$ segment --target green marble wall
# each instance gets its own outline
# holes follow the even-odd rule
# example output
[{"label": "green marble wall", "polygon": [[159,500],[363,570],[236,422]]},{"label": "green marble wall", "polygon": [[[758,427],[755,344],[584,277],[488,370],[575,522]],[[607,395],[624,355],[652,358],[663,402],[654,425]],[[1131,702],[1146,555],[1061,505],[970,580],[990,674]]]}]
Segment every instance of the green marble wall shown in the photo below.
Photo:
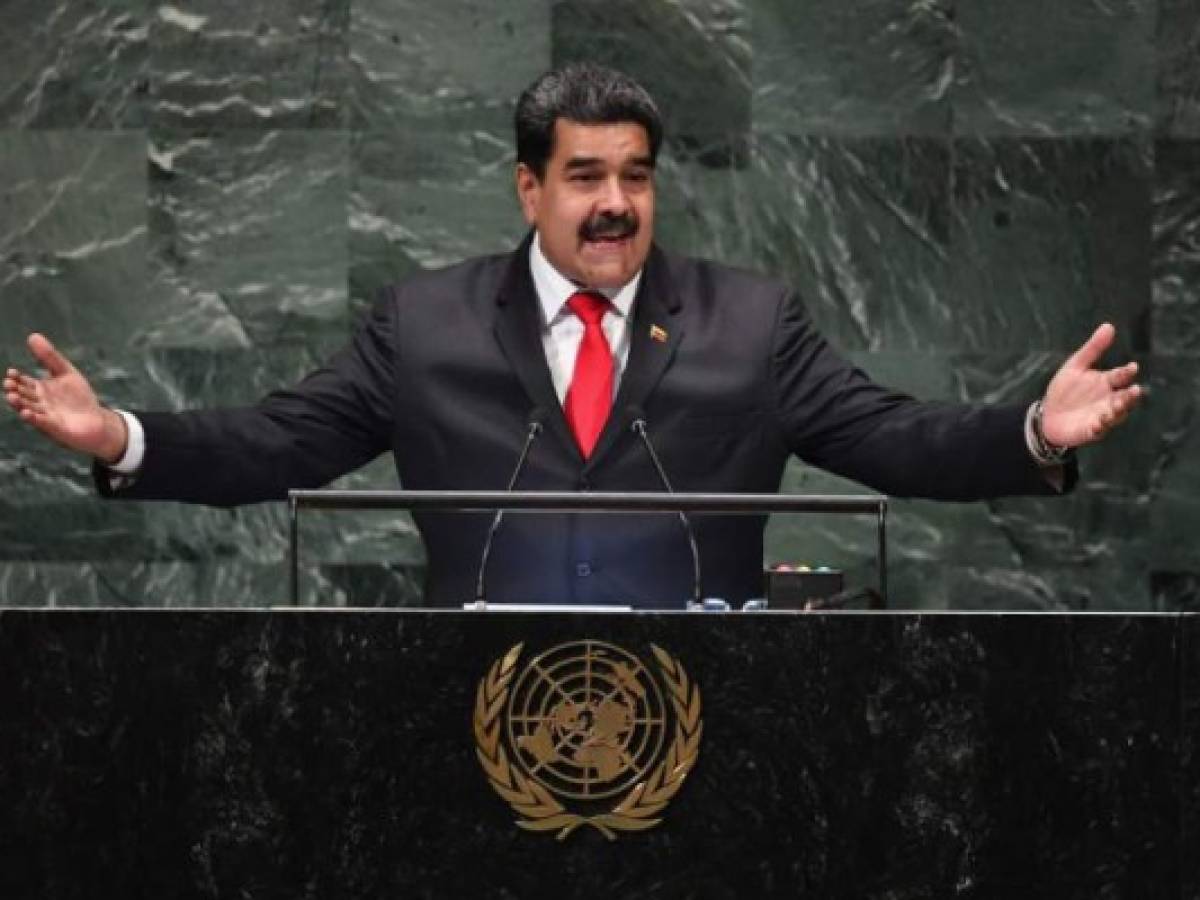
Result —
[{"label": "green marble wall", "polygon": [[[661,167],[661,240],[671,247],[778,274],[801,290],[828,336],[880,379],[931,398],[1028,401],[1055,366],[1103,318],[1119,325],[1121,352],[1142,360],[1152,396],[1128,427],[1083,457],[1083,482],[1071,498],[960,505],[896,502],[891,527],[893,600],[909,607],[1152,609],[1196,606],[1200,576],[1197,392],[1200,387],[1200,8],[1191,0],[1010,0],[1004,3],[808,0],[505,0],[280,0],[264,5],[215,0],[158,6],[134,0],[9,0],[0,18],[0,357],[24,360],[23,335],[36,328],[55,336],[114,404],[176,408],[244,401],[303,372],[343,339],[375,286],[413,271],[512,246],[523,229],[511,194],[511,105],[518,90],[549,65],[586,56],[625,67],[655,91],[667,113],[670,140]],[[284,600],[285,527],[278,505],[227,511],[97,502],[83,461],[49,449],[8,414],[0,417],[0,602],[9,605],[252,605]],[[306,527],[305,601],[366,604],[415,596],[422,551],[404,519],[315,516]],[[865,573],[874,540],[869,523],[797,518],[772,525],[771,556],[834,563]],[[847,490],[850,486],[796,464],[786,486],[801,491]],[[393,486],[391,468],[383,461],[347,480],[348,486]]]}]

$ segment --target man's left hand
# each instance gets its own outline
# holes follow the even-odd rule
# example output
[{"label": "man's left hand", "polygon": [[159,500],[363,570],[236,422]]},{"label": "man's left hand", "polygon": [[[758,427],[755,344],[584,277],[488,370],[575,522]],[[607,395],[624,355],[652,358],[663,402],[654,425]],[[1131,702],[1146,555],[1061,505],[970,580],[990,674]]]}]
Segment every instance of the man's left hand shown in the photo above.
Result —
[{"label": "man's left hand", "polygon": [[1043,401],[1042,430],[1045,440],[1055,446],[1072,448],[1097,441],[1125,419],[1143,395],[1143,389],[1134,381],[1139,371],[1135,361],[1106,371],[1096,368],[1101,356],[1113,343],[1117,330],[1110,324],[1106,323],[1099,326],[1087,342],[1066,361],[1050,382]]}]

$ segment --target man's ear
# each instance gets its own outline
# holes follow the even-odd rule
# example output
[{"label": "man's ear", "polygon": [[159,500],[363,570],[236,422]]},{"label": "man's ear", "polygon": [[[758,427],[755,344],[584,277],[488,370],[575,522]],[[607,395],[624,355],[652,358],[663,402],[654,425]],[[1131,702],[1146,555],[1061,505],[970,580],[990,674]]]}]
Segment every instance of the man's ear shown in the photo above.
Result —
[{"label": "man's ear", "polygon": [[535,172],[526,163],[518,163],[516,167],[515,176],[516,191],[524,217],[529,225],[535,225],[537,218],[537,212],[540,198],[541,182]]}]

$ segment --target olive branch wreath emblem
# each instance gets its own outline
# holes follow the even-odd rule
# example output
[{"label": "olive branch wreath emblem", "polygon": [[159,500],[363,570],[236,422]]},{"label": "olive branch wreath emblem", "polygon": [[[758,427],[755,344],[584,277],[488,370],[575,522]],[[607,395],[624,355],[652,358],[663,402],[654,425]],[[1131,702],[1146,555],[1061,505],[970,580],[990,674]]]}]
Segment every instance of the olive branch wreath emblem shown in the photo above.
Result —
[{"label": "olive branch wreath emblem", "polygon": [[696,762],[702,732],[700,692],[678,660],[656,645],[650,645],[666,684],[675,720],[675,735],[662,761],[608,811],[586,816],[570,811],[545,787],[510,762],[501,738],[501,718],[524,643],[518,643],[496,660],[478,686],[473,721],[477,755],[493,789],[522,817],[515,823],[523,829],[536,832],[558,831],[557,839],[561,841],[584,824],[596,828],[610,840],[615,840],[618,832],[645,831],[662,822],[658,816],[676,794]]}]

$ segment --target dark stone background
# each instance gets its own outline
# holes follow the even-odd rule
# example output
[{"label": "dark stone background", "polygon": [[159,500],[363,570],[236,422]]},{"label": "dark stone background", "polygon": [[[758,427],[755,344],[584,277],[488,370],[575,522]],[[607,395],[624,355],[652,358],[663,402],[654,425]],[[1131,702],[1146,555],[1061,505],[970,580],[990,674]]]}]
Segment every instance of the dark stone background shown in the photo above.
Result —
[{"label": "dark stone background", "polygon": [[[1119,355],[1139,358],[1153,396],[1127,428],[1083,456],[1083,481],[1071,498],[954,505],[896,502],[891,531],[893,603],[909,608],[1193,609],[1200,580],[1196,451],[1200,340],[1200,8],[1191,0],[1016,0],[991,4],[927,0],[608,0],[601,2],[442,0],[277,0],[271,3],[9,0],[0,18],[0,358],[21,361],[29,329],[50,333],[116,404],[173,408],[245,401],[300,374],[345,338],[374,287],[410,272],[513,246],[523,229],[511,192],[511,107],[518,90],[549,65],[586,56],[626,67],[658,95],[670,127],[660,178],[661,240],[670,247],[777,274],[800,289],[828,336],[881,380],[930,398],[1030,401],[1059,361],[1104,318],[1119,326]],[[0,604],[255,605],[284,600],[285,526],[279,505],[231,511],[96,502],[84,462],[49,450],[10,415],[0,416]],[[305,602],[369,604],[415,598],[422,550],[403,517],[314,516],[305,529]],[[799,519],[774,523],[770,557],[841,565],[865,580],[873,544],[870,522]],[[842,491],[851,487],[796,464],[786,480],[791,491]],[[344,485],[395,486],[383,460]]]}]

